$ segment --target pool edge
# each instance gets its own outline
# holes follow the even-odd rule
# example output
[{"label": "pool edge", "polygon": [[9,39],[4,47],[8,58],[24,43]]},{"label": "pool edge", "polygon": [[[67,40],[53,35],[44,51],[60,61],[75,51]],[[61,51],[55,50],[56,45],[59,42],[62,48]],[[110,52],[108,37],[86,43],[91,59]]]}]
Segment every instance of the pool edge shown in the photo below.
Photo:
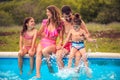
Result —
[{"label": "pool edge", "polygon": [[[92,53],[87,53],[88,55],[87,54],[88,58],[120,58],[120,53],[113,53],[99,52],[90,52]],[[18,56],[18,52],[0,52],[0,58],[17,58]],[[25,54],[25,57],[29,57],[28,53],[26,56]]]}]

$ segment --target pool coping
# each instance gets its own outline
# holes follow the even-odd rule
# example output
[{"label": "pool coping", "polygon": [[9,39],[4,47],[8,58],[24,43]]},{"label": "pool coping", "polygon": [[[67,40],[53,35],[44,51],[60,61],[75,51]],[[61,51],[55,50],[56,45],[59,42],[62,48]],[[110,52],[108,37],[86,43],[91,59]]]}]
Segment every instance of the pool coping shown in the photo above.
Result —
[{"label": "pool coping", "polygon": [[[89,52],[91,53],[86,53],[88,54],[88,58],[115,58],[120,59],[120,53],[112,53],[108,52],[110,53],[106,52]],[[0,52],[0,58],[17,58],[18,56],[18,52]],[[28,53],[27,55],[26,53],[25,57],[29,57]]]}]

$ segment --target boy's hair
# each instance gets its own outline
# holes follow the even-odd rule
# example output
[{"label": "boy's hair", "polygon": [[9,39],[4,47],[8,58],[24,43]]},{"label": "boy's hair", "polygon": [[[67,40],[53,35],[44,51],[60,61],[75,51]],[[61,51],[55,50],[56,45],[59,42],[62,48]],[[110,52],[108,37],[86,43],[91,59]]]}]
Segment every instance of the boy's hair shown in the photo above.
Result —
[{"label": "boy's hair", "polygon": [[61,10],[62,11],[62,15],[63,14],[69,15],[72,11],[70,7],[66,5],[64,5]]},{"label": "boy's hair", "polygon": [[81,25],[82,21],[80,16],[79,13],[75,13],[73,20],[73,23],[77,25]]}]

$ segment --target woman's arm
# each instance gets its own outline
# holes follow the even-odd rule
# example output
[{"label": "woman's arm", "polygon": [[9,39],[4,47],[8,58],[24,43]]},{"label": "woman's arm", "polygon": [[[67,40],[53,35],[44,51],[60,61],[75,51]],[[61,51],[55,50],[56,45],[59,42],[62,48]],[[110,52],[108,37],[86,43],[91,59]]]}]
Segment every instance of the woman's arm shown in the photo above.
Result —
[{"label": "woman's arm", "polygon": [[37,36],[41,36],[42,32],[43,34],[44,28],[43,23],[37,33]]}]

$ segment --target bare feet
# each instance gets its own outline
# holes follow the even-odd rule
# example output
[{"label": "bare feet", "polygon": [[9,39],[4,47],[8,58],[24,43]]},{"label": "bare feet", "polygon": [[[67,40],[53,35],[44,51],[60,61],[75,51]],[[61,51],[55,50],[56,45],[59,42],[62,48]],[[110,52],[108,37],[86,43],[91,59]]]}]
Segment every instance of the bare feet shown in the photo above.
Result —
[{"label": "bare feet", "polygon": [[40,74],[38,72],[36,75],[36,78],[40,78]]},{"label": "bare feet", "polygon": [[28,73],[29,75],[32,74],[33,70],[30,70]]},{"label": "bare feet", "polygon": [[22,75],[22,70],[20,70],[20,75]]},{"label": "bare feet", "polygon": [[53,67],[52,67],[51,63],[47,61],[47,65],[50,73],[54,73]]},{"label": "bare feet", "polygon": [[86,74],[88,78],[92,78],[92,70],[90,68],[86,67]]}]

